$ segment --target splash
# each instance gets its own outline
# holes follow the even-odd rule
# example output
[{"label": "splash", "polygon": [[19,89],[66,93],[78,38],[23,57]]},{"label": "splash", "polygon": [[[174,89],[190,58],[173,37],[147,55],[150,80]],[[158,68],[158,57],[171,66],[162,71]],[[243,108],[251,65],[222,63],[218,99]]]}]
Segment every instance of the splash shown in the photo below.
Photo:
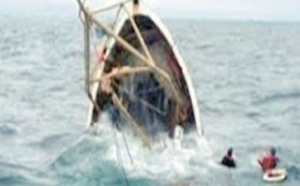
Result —
[{"label": "splash", "polygon": [[[179,179],[185,179],[193,176],[197,172],[204,171],[203,167],[207,159],[212,156],[212,151],[205,137],[200,137],[193,133],[173,139],[171,139],[165,134],[158,135],[159,141],[154,144],[151,149],[143,147],[143,145],[131,132],[127,131],[121,132],[112,128],[112,124],[110,124],[108,118],[106,118],[104,123],[98,127],[98,132],[101,137],[107,139],[111,138],[109,142],[111,144],[103,157],[108,160],[114,162],[118,162],[119,166],[124,168],[128,177],[131,178],[136,178],[140,177],[157,180],[167,180],[167,181]],[[112,133],[116,133],[115,140]]]},{"label": "splash", "polygon": [[167,134],[163,134],[159,135],[160,141],[154,144],[151,149],[144,147],[141,141],[128,130],[122,132],[115,130],[110,122],[108,114],[104,114],[98,126],[96,134],[85,133],[71,146],[66,148],[55,160],[50,167],[54,174],[59,184],[63,184],[68,185],[76,183],[76,184],[88,182],[88,180],[95,180],[102,178],[100,183],[105,185],[117,184],[124,185],[127,178],[131,185],[140,185],[141,181],[150,184],[169,185],[169,183],[175,183],[195,177],[195,173],[200,174],[207,174],[207,169],[204,169],[205,163],[211,156],[212,152],[205,137],[199,137],[195,134],[186,135],[181,138],[175,140],[168,138]]}]

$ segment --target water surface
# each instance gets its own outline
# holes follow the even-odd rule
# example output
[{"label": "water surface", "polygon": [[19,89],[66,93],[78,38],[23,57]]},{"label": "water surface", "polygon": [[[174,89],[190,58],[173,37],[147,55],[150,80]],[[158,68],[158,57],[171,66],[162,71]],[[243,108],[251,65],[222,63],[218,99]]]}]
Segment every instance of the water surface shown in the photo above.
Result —
[{"label": "water surface", "polygon": [[[300,25],[295,23],[220,22],[170,20],[166,21],[183,56],[195,87],[201,113],[201,119],[204,126],[205,138],[198,140],[193,136],[187,136],[180,146],[169,141],[155,146],[152,151],[142,148],[140,142],[130,135],[125,135],[133,161],[132,165],[124,144],[120,142],[123,163],[120,162],[113,137],[113,131],[106,116],[100,121],[103,125],[97,137],[84,132],[88,102],[83,89],[83,65],[82,28],[76,16],[69,18],[64,17],[2,16],[0,20],[0,142],[0,185],[40,186],[65,185],[98,185],[127,185],[122,165],[123,164],[129,185],[174,185],[178,184],[212,186],[230,186],[269,185],[262,181],[260,171],[255,160],[271,146],[277,147],[280,160],[280,167],[286,167],[290,175],[283,184],[276,185],[298,186],[299,182],[300,157],[299,142],[300,122],[300,88],[299,84],[300,74]],[[237,158],[238,169],[228,170],[218,165],[218,161],[229,146],[234,148]],[[121,142],[124,137],[118,132],[118,138]]]}]

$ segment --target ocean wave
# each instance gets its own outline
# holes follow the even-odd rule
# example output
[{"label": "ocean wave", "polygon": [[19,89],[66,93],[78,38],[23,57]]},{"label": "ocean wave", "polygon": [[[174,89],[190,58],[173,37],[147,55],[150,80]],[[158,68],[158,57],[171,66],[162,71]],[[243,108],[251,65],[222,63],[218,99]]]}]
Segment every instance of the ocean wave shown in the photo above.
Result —
[{"label": "ocean wave", "polygon": [[252,104],[257,105],[269,104],[269,103],[281,101],[290,99],[291,100],[300,99],[300,92],[298,91],[293,91],[295,92],[278,93],[274,93],[270,95],[268,95],[263,98],[252,102]]}]

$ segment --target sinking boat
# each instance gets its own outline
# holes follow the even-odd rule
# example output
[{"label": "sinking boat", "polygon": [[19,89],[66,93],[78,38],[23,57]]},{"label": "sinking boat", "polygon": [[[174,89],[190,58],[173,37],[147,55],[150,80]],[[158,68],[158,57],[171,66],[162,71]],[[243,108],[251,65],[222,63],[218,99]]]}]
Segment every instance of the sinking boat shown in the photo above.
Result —
[{"label": "sinking boat", "polygon": [[[149,145],[154,141],[156,135],[163,133],[169,134],[173,138],[176,126],[180,126],[185,134],[189,132],[197,132],[201,137],[202,133],[202,128],[197,100],[190,76],[184,62],[170,33],[167,28],[155,13],[150,10],[143,4],[137,0],[127,0],[114,4],[94,9],[84,1],[78,0],[80,8],[80,16],[84,26],[85,58],[85,82],[86,92],[90,100],[90,105],[87,124],[89,128],[95,127],[101,118],[102,113],[108,112],[113,122],[119,130],[123,130],[124,127],[129,128],[142,140],[144,144]],[[99,14],[112,9],[117,9],[117,15],[115,20],[107,24]]]}]

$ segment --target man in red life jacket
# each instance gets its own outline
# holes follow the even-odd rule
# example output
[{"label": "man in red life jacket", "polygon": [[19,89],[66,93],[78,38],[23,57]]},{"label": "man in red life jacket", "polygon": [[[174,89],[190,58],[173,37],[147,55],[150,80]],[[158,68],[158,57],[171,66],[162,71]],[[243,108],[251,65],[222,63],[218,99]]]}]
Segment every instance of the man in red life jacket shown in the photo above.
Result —
[{"label": "man in red life jacket", "polygon": [[276,155],[276,150],[275,148],[271,148],[270,151],[270,153],[264,156],[259,160],[258,161],[258,162],[261,166],[264,172],[265,170],[265,172],[273,169],[277,166],[278,161],[279,163],[279,159]]}]

